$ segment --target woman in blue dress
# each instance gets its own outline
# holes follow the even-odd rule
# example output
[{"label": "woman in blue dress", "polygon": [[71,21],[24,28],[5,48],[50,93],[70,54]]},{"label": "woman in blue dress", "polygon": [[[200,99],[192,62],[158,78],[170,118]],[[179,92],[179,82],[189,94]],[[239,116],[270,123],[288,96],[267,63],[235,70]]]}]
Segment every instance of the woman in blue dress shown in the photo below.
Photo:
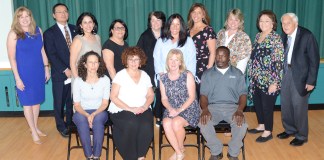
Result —
[{"label": "woman in blue dress", "polygon": [[20,103],[23,107],[25,117],[30,128],[32,138],[35,144],[41,144],[42,142],[38,136],[47,136],[43,132],[38,129],[37,122],[39,114],[40,105],[45,99],[45,84],[50,78],[48,60],[43,47],[42,33],[41,29],[37,27],[31,12],[28,8],[24,7],[19,7],[15,12],[13,21],[11,26],[11,30],[8,35],[7,41],[7,45],[8,55],[9,59],[16,83],[16,87],[17,93]]}]

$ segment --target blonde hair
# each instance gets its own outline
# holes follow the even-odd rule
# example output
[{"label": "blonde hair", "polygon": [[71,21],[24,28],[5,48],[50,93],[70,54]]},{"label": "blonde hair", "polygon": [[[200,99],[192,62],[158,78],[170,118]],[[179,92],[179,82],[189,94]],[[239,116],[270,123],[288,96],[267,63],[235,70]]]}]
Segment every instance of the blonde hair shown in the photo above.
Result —
[{"label": "blonde hair", "polygon": [[11,26],[11,30],[17,34],[17,39],[25,39],[26,36],[25,33],[21,27],[21,25],[19,23],[19,19],[22,15],[25,10],[30,17],[30,21],[31,21],[28,29],[29,35],[33,36],[34,35],[36,34],[36,24],[32,14],[31,10],[30,10],[26,7],[22,6],[24,7],[20,7],[17,9],[16,10],[14,14],[13,21]]},{"label": "blonde hair", "polygon": [[238,29],[239,30],[243,31],[244,29],[244,18],[243,14],[240,9],[237,8],[235,9],[230,10],[227,14],[226,20],[224,24],[224,27],[227,31],[228,27],[228,20],[231,15],[232,15],[240,20],[240,23]]},{"label": "blonde hair", "polygon": [[166,70],[169,72],[168,61],[173,55],[176,55],[178,60],[180,61],[181,65],[180,64],[179,69],[180,73],[181,73],[187,70],[186,67],[186,65],[185,65],[182,51],[178,49],[171,49],[168,53],[166,63]]}]

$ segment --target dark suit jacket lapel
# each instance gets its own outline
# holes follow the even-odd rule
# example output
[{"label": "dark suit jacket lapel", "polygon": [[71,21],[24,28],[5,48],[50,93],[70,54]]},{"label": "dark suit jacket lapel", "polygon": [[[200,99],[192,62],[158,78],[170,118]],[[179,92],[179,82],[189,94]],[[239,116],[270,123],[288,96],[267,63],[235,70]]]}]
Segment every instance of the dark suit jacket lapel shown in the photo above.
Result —
[{"label": "dark suit jacket lapel", "polygon": [[72,38],[73,41],[73,38],[77,35],[76,32],[76,28],[72,25],[68,24],[71,34]]},{"label": "dark suit jacket lapel", "polygon": [[301,31],[299,27],[300,26],[298,26],[296,35],[294,45],[293,52],[294,54],[294,51],[298,51],[295,49],[298,49],[300,41],[301,35],[300,31],[301,33]]}]

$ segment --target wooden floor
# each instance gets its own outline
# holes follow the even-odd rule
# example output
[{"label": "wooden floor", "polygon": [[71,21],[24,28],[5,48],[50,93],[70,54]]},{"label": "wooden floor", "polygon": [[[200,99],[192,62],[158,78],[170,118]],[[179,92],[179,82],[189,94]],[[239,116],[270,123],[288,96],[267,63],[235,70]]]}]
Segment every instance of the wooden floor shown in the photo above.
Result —
[{"label": "wooden floor", "polygon": [[[41,145],[35,145],[32,141],[26,121],[23,117],[14,117],[12,118],[0,118],[0,160],[61,160],[65,160],[67,155],[67,139],[60,136],[60,134],[56,131],[54,119],[53,117],[40,117],[39,121],[39,125],[42,130],[48,134],[48,136],[42,139],[45,143]],[[281,117],[280,112],[275,112],[274,117],[274,132],[273,130],[274,139],[268,142],[261,144],[254,141],[260,135],[255,135],[247,134],[245,140],[246,156],[246,160],[324,160],[324,110],[311,110],[309,113],[309,139],[307,143],[300,147],[293,147],[288,144],[293,139],[292,137],[286,140],[280,140],[274,136],[283,131],[281,121]],[[253,112],[247,112],[246,117],[248,123],[251,129],[257,125],[255,113]],[[71,157],[72,160],[79,160],[84,158],[82,149],[72,150]],[[186,160],[197,160],[197,151],[194,149],[186,149]],[[162,153],[162,159],[165,160],[174,152],[171,149],[165,148]],[[158,152],[157,148],[158,140],[158,129],[156,126],[155,129],[156,159],[158,158]],[[230,139],[221,134],[216,135],[223,140],[227,141]],[[146,156],[148,160],[152,159],[151,149]],[[210,155],[208,148],[206,151],[206,158],[208,159]],[[224,155],[228,152],[226,146],[223,151]],[[112,159],[112,151],[110,150],[109,159]],[[189,137],[188,136],[187,141],[193,141],[193,138]],[[104,152],[101,159],[105,159]],[[121,159],[119,155],[117,155],[117,160]],[[223,160],[228,158],[225,155]],[[241,154],[239,158],[241,159]]]}]

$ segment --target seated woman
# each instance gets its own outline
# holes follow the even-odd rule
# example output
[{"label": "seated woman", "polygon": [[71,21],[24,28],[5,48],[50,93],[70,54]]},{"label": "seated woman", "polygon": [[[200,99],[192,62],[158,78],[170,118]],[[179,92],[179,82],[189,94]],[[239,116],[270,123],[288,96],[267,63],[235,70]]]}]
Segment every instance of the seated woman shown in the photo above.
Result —
[{"label": "seated woman", "polygon": [[172,160],[180,160],[184,159],[184,147],[185,131],[184,127],[189,126],[196,127],[199,121],[200,111],[198,103],[196,97],[196,93],[194,77],[192,73],[186,69],[182,52],[178,49],[171,49],[167,55],[166,64],[166,68],[167,72],[161,75],[160,85],[161,89],[162,102],[166,109],[163,116],[163,125],[167,139],[175,151],[175,153],[169,158]]},{"label": "seated woman", "polygon": [[111,97],[111,102],[108,110],[111,114],[110,116],[113,123],[113,140],[122,158],[126,160],[143,160],[147,152],[153,137],[153,115],[150,106],[154,99],[154,94],[150,78],[147,73],[139,69],[143,65],[146,63],[146,57],[144,51],[138,47],[129,47],[122,52],[122,63],[126,68],[118,72],[112,82]]},{"label": "seated woman", "polygon": [[[76,78],[73,87],[73,94],[74,106],[75,112],[73,116],[73,122],[76,124],[83,148],[85,156],[89,159],[99,159],[102,150],[102,146],[104,138],[104,125],[108,119],[108,114],[106,110],[110,93],[110,81],[108,77],[104,75],[105,71],[105,67],[104,63],[100,57],[99,54],[93,51],[90,51],[83,55],[80,60],[78,64],[78,73],[79,77]],[[91,146],[90,129],[92,129],[93,133],[93,147]]]}]

